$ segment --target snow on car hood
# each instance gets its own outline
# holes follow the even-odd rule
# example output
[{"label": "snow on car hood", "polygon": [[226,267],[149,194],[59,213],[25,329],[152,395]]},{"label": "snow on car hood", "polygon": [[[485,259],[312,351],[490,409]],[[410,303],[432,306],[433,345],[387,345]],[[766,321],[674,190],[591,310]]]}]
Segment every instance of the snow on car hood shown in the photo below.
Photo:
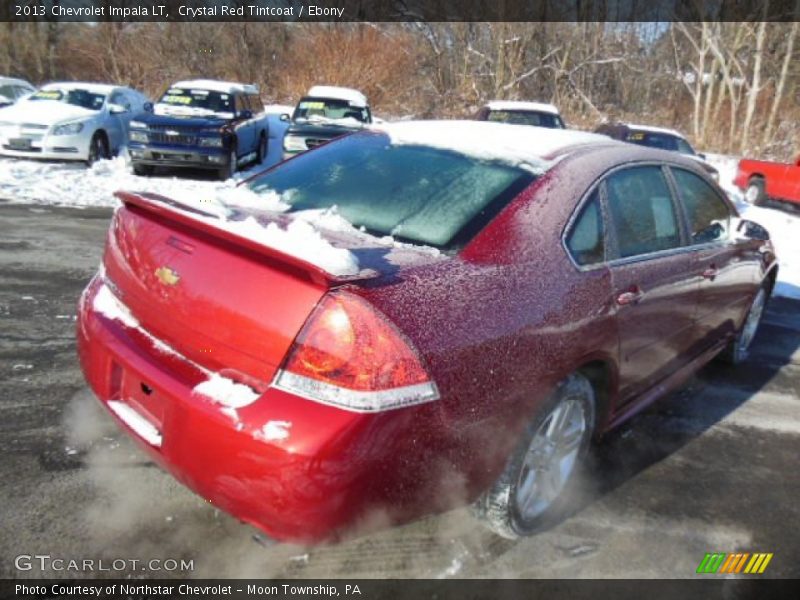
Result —
[{"label": "snow on car hood", "polygon": [[23,100],[3,110],[2,114],[2,120],[7,122],[28,123],[51,125],[66,121],[96,116],[99,112],[62,102],[46,100]]}]

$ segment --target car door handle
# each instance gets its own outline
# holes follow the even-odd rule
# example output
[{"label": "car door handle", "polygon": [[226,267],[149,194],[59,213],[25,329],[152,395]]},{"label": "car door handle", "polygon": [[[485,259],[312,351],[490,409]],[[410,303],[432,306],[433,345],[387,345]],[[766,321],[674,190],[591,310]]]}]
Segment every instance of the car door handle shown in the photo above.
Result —
[{"label": "car door handle", "polygon": [[719,272],[717,268],[713,265],[711,265],[702,272],[702,277],[706,279],[713,280],[715,279]]},{"label": "car door handle", "polygon": [[616,299],[617,304],[621,306],[629,305],[638,303],[644,298],[645,294],[641,288],[637,286],[632,286],[630,289],[619,294]]}]

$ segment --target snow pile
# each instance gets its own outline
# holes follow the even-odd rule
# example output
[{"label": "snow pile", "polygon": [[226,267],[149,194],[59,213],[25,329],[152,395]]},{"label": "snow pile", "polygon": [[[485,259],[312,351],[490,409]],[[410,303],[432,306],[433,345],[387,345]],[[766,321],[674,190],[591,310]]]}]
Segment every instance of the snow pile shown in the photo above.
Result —
[{"label": "snow pile", "polygon": [[210,399],[214,402],[228,408],[235,409],[241,408],[249,405],[256,401],[261,395],[245,385],[237,383],[232,380],[212,372],[208,380],[199,384],[193,388],[193,392],[206,397]]},{"label": "snow pile", "polygon": [[265,190],[264,192],[256,193],[246,186],[229,185],[220,189],[215,190],[215,199],[219,202],[227,206],[232,206],[242,208],[248,208],[276,212],[283,212],[291,208],[284,200],[291,192],[287,192],[282,195],[270,190]]},{"label": "snow pile", "polygon": [[353,253],[344,248],[337,248],[327,241],[311,223],[303,219],[293,220],[284,230],[274,223],[269,223],[265,226],[251,216],[241,221],[224,221],[214,224],[220,228],[315,265],[336,276],[356,275],[360,270],[359,262]]},{"label": "snow pile", "polygon": [[738,158],[724,155],[708,154],[706,159],[718,169],[720,174],[719,183],[737,207],[742,217],[760,224],[768,230],[779,261],[778,280],[774,291],[775,295],[800,299],[800,214],[793,214],[786,209],[753,206],[745,201],[742,193],[733,183],[738,167]]},{"label": "snow pile", "polygon": [[537,174],[545,172],[552,163],[543,158],[569,146],[601,141],[611,142],[606,136],[570,130],[535,128],[528,126],[476,121],[408,121],[381,125],[372,128],[388,135],[393,145],[421,145],[453,151],[476,159],[496,161],[525,168]]},{"label": "snow pile", "polygon": [[356,228],[346,219],[340,215],[336,205],[326,209],[309,209],[297,212],[292,215],[296,220],[302,220],[329,231],[340,232],[355,234],[361,231]]},{"label": "snow pile", "polygon": [[768,230],[779,262],[778,280],[774,291],[775,295],[800,299],[800,214],[794,215],[775,209],[760,207],[745,204],[739,208],[742,217],[760,224]]},{"label": "snow pile", "polygon": [[129,427],[142,438],[150,444],[156,447],[160,447],[162,443],[162,437],[160,432],[145,418],[130,406],[122,402],[112,400],[107,403],[109,408]]},{"label": "snow pile", "polygon": [[288,421],[269,421],[259,430],[254,433],[254,438],[266,441],[281,441],[287,439],[290,434],[290,430],[292,423]]},{"label": "snow pile", "polygon": [[[264,113],[270,115],[279,115],[286,114],[291,115],[294,110],[294,106],[275,104],[271,104],[267,105],[264,105]],[[271,127],[273,122],[270,122]]]},{"label": "snow pile", "polygon": [[[164,177],[139,177],[132,173],[123,156],[108,160],[99,161],[89,169],[81,164],[41,162],[9,159],[0,159],[0,199],[16,203],[31,203],[78,207],[112,207],[120,204],[112,195],[119,189],[158,193],[163,196],[179,198],[212,196],[224,192],[231,187],[226,182],[194,180],[172,176]],[[234,182],[249,176],[249,171],[237,173]]]},{"label": "snow pile", "polygon": [[133,316],[128,308],[118,300],[106,285],[102,285],[95,296],[93,303],[93,309],[106,317],[106,318],[119,321],[124,325],[130,328],[139,329],[139,321]]}]

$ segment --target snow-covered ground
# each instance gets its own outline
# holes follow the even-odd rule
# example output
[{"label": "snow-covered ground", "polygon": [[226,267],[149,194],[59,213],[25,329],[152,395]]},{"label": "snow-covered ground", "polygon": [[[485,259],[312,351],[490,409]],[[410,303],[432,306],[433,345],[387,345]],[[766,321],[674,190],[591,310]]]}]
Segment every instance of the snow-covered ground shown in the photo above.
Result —
[{"label": "snow-covered ground", "polygon": [[742,192],[733,184],[739,158],[713,154],[707,154],[707,160],[720,171],[720,184],[737,207],[742,217],[764,226],[770,233],[779,261],[778,281],[775,290],[776,295],[800,299],[800,212],[793,213],[790,208],[758,207],[745,202]]},{"label": "snow-covered ground", "polygon": [[155,192],[166,196],[179,195],[195,192],[213,195],[218,191],[233,187],[236,183],[257,171],[280,161],[282,154],[282,142],[286,124],[279,119],[279,114],[292,107],[270,106],[266,108],[269,115],[269,131],[268,156],[264,165],[254,166],[238,172],[234,178],[226,182],[217,181],[213,172],[192,171],[192,175],[203,179],[192,179],[177,170],[163,171],[169,175],[150,177],[140,177],[133,174],[128,164],[126,153],[111,160],[100,161],[88,169],[82,164],[20,160],[0,158],[0,199],[20,203],[38,203],[80,207],[116,206],[117,202],[112,193],[120,189]]}]

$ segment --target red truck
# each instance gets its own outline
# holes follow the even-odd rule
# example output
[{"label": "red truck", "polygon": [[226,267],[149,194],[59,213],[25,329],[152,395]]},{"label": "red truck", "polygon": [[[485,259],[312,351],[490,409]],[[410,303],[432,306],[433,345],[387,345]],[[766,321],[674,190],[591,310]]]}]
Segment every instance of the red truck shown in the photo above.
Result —
[{"label": "red truck", "polygon": [[798,157],[794,164],[790,164],[744,159],[740,160],[737,174],[734,180],[734,184],[744,191],[746,200],[755,205],[762,205],[769,198],[791,202],[800,205],[800,157]]}]

